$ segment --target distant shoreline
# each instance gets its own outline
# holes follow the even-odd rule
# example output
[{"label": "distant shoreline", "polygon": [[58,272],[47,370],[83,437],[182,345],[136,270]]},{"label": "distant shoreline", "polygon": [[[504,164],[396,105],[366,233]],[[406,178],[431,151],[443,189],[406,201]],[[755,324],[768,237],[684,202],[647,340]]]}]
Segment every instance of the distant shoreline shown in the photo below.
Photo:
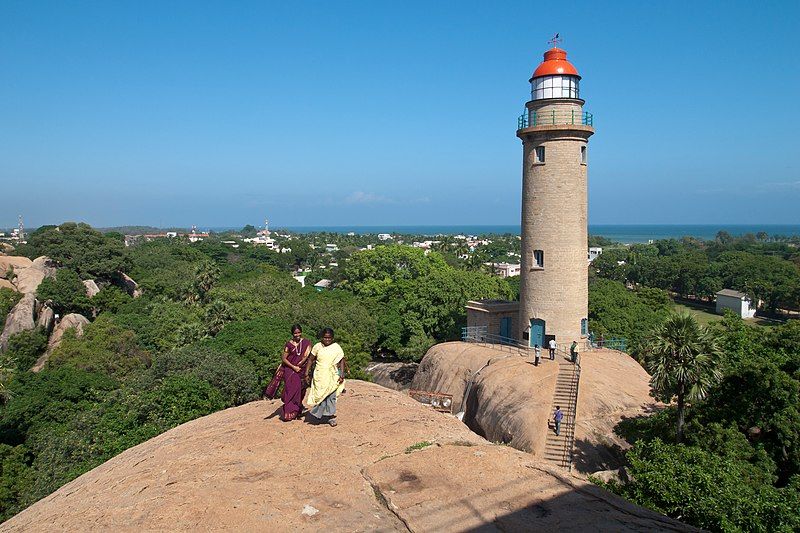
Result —
[{"label": "distant shoreline", "polygon": [[[625,244],[644,243],[649,241],[674,238],[679,239],[685,236],[706,240],[713,240],[719,231],[725,231],[735,237],[750,233],[754,235],[760,232],[765,232],[771,237],[776,235],[785,237],[800,236],[800,224],[589,224],[589,235],[602,237]],[[315,233],[324,232],[344,234],[352,232],[356,234],[376,234],[380,233],[433,236],[440,235],[485,235],[520,234],[520,225],[360,225],[322,226],[284,226],[276,224],[270,228],[277,231],[284,230],[300,233]],[[128,225],[112,227],[95,227],[101,231],[130,231],[135,234],[162,231],[188,231],[188,228],[162,228],[140,225]],[[242,226],[198,226],[198,231],[220,232],[241,230]]]},{"label": "distant shoreline", "polygon": [[[719,231],[726,231],[733,236],[739,236],[749,233],[765,232],[770,236],[778,235],[785,236],[800,236],[800,224],[751,224],[743,225],[721,224],[672,225],[644,224],[589,224],[589,235],[603,237],[623,243],[645,243],[651,240],[678,238],[686,236],[707,240],[713,240]],[[381,226],[287,226],[283,229],[303,233],[322,232],[368,234],[387,233],[425,235],[446,235],[467,234],[471,235],[490,234],[520,234],[520,227],[516,225],[414,225],[404,226],[383,225]],[[213,231],[229,230],[234,228],[212,228]]]}]

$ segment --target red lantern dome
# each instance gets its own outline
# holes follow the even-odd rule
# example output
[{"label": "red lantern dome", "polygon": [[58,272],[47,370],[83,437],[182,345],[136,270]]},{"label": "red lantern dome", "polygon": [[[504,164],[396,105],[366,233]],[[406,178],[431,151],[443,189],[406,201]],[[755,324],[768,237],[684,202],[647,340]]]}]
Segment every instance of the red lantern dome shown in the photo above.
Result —
[{"label": "red lantern dome", "polygon": [[533,74],[530,81],[536,78],[546,76],[573,76],[580,77],[576,69],[567,59],[567,54],[565,50],[554,47],[544,53],[544,60],[536,69]]}]

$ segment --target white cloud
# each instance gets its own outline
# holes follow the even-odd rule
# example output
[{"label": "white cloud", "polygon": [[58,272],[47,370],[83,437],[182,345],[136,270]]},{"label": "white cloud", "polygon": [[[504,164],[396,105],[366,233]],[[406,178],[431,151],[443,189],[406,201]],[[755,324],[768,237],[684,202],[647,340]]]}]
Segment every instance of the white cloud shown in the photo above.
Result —
[{"label": "white cloud", "polygon": [[388,198],[378,195],[361,191],[355,191],[345,198],[345,203],[350,204],[378,204],[393,203]]}]

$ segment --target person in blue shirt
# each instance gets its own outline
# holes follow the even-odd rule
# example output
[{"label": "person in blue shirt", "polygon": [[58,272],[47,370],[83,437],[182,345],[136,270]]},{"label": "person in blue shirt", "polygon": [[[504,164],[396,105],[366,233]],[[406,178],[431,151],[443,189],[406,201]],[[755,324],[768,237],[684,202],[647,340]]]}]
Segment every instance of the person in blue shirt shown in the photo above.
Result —
[{"label": "person in blue shirt", "polygon": [[560,406],[556,406],[556,409],[553,416],[554,423],[555,429],[555,434],[558,436],[560,433],[560,428],[561,422],[563,418],[563,413],[560,409]]}]

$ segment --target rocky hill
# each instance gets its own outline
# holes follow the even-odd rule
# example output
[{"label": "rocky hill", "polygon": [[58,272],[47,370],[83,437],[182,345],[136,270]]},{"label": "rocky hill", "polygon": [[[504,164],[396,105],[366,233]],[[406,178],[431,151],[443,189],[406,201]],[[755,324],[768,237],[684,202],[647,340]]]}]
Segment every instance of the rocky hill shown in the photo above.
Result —
[{"label": "rocky hill", "polygon": [[339,400],[339,425],[335,428],[301,422],[282,423],[278,417],[279,401],[257,401],[194,420],[126,451],[56,491],[0,526],[0,531],[105,530],[201,530],[454,531],[479,529],[486,531],[574,531],[597,530],[630,531],[684,531],[690,528],[627,502],[592,485],[538,463],[535,456],[504,446],[491,444],[470,431],[452,415],[438,413],[400,393],[369,383],[349,380],[346,394]]},{"label": "rocky hill", "polygon": [[[457,342],[449,342],[433,346],[421,362],[410,388],[453,394],[454,412],[465,411],[464,420],[471,428],[491,441],[505,443],[540,458],[545,454],[548,421],[551,417],[559,365],[545,357],[539,367],[534,367],[530,358],[521,356],[516,350],[494,346]],[[581,361],[582,368],[575,435],[576,448],[575,465],[578,473],[586,474],[621,467],[613,451],[615,447],[625,448],[627,444],[613,434],[612,428],[622,419],[651,413],[658,405],[649,393],[649,376],[639,364],[628,355],[614,350],[594,350],[583,354]],[[474,382],[468,396],[464,394],[474,375]]]}]

